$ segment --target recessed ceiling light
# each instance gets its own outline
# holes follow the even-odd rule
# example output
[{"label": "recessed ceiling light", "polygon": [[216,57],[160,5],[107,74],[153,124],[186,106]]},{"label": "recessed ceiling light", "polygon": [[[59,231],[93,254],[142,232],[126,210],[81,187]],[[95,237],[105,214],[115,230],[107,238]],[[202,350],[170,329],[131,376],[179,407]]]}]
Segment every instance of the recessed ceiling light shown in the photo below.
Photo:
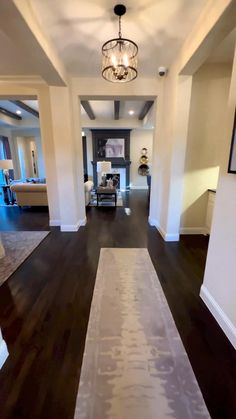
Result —
[{"label": "recessed ceiling light", "polygon": [[22,112],[20,110],[16,110],[16,114],[21,115]]},{"label": "recessed ceiling light", "polygon": [[130,114],[128,115],[133,115],[134,114],[134,110],[130,110],[128,113]]}]

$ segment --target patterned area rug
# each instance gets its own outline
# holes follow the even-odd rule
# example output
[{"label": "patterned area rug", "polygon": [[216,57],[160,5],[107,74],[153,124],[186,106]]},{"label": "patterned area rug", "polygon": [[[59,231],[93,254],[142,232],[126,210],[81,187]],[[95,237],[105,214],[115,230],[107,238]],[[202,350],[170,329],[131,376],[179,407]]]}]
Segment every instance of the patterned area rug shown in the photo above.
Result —
[{"label": "patterned area rug", "polygon": [[10,232],[1,232],[0,237],[2,246],[1,247],[0,270],[0,287],[9,277],[19,266],[32,252],[49,233],[50,232],[33,231],[35,232],[27,231],[14,231]]},{"label": "patterned area rug", "polygon": [[94,293],[92,303],[88,328],[75,414],[75,419],[158,419],[173,418],[177,419],[202,418],[210,417],[166,300],[149,255],[147,249],[111,249],[101,249]]},{"label": "patterned area rug", "polygon": [[[114,202],[114,197],[110,198],[108,196],[105,200],[104,198],[100,203],[99,201],[99,206],[104,206],[115,207]],[[121,192],[119,191],[117,195],[117,207],[122,207],[123,205],[123,201]],[[89,206],[97,206],[97,198],[96,194],[93,194],[92,197],[91,201],[89,204]]]}]

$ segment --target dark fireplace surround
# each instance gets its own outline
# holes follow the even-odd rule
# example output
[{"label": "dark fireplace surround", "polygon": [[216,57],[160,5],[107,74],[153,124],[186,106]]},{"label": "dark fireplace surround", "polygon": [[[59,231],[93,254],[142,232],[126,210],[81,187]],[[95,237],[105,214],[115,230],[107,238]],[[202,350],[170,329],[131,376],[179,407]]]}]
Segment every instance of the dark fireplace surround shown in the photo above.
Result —
[{"label": "dark fireplace surround", "polygon": [[[118,129],[112,130],[103,130],[91,129],[92,134],[93,154],[93,161],[91,162],[93,166],[93,177],[95,186],[97,186],[97,161],[111,161],[112,169],[126,168],[126,188],[129,189],[130,181],[130,163],[131,165],[130,156],[130,130],[122,130]],[[108,158],[102,157],[102,158],[98,156],[98,148],[99,140],[105,139],[110,139],[112,138],[124,138],[125,142],[125,158]]]}]

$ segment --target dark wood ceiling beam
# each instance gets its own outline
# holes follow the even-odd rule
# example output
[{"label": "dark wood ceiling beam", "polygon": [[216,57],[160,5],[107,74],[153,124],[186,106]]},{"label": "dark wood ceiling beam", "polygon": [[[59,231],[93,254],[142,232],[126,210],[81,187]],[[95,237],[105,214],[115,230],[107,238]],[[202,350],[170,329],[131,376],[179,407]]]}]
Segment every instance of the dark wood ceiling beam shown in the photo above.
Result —
[{"label": "dark wood ceiling beam", "polygon": [[89,102],[89,101],[82,100],[81,103],[82,106],[87,114],[91,120],[95,120],[96,118],[91,106]]},{"label": "dark wood ceiling beam", "polygon": [[22,117],[2,107],[0,107],[0,113],[13,119],[20,120],[22,120]]},{"label": "dark wood ceiling beam", "polygon": [[30,113],[36,117],[39,118],[39,112],[36,110],[32,108],[23,102],[19,100],[10,100],[11,103],[15,104],[15,105],[29,113]]},{"label": "dark wood ceiling beam", "polygon": [[138,118],[139,120],[143,120],[151,108],[154,102],[153,100],[151,101],[146,101],[140,113]]},{"label": "dark wood ceiling beam", "polygon": [[119,120],[120,118],[120,101],[114,101],[114,118],[115,120]]}]

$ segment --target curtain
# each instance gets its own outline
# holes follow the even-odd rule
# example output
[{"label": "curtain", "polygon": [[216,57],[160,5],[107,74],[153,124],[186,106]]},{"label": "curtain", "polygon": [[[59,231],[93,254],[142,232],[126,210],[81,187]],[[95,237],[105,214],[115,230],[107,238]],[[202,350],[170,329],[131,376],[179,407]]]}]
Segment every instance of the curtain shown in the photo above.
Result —
[{"label": "curtain", "polygon": [[4,158],[9,159],[11,159],[12,158],[11,153],[9,142],[8,138],[6,137],[2,137],[3,145],[3,147],[5,151],[5,155],[6,157]]},{"label": "curtain", "polygon": [[[0,160],[11,159],[11,152],[8,138],[4,136],[0,136]],[[0,169],[0,183],[5,183],[5,180],[2,169],[1,171]],[[14,172],[13,170],[9,170],[9,175],[10,179],[14,179]]]}]

